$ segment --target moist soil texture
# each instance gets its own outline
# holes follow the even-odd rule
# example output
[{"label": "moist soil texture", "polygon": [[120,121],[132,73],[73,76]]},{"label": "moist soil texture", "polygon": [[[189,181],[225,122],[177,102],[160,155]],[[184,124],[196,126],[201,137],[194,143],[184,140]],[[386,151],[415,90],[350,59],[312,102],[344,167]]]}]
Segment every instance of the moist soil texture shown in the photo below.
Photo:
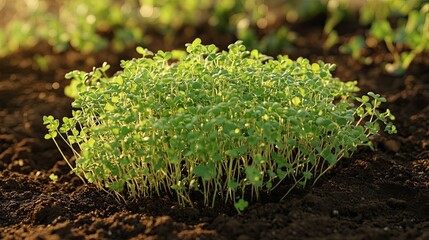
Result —
[{"label": "moist soil texture", "polygon": [[[241,239],[429,239],[429,59],[419,55],[405,74],[401,76],[391,76],[384,71],[383,63],[391,60],[387,50],[380,44],[376,47],[364,49],[362,55],[372,58],[372,64],[365,65],[333,48],[327,51],[322,48],[324,39],[320,26],[309,24],[297,28],[300,37],[296,41],[294,50],[283,54],[289,54],[292,59],[302,55],[314,62],[320,60],[338,65],[334,75],[344,81],[357,80],[362,92],[374,91],[387,98],[388,102],[382,106],[388,108],[395,114],[398,133],[394,135],[380,134],[373,139],[376,150],[361,148],[350,158],[341,160],[335,168],[326,174],[314,185],[309,185],[303,189],[296,189],[281,201],[282,189],[251,204],[243,213],[238,214],[233,206],[220,204],[212,208],[179,206],[174,197],[166,196],[122,202],[90,185],[84,184],[77,176],[73,175],[52,141],[43,139],[46,131],[42,123],[43,115],[53,115],[57,118],[71,115],[71,99],[64,96],[63,89],[70,81],[63,79],[66,73],[73,70],[90,71],[93,66],[99,66],[105,61],[112,65],[111,74],[120,69],[119,60],[138,57],[133,48],[120,54],[105,50],[88,56],[72,50],[59,54],[54,53],[47,44],[41,44],[0,59],[0,239]],[[234,41],[233,37],[197,32],[205,43],[214,43],[223,48]],[[192,42],[194,36],[183,34],[172,47],[155,40],[148,47],[153,51],[160,49],[183,48],[185,42]],[[340,28],[342,43],[355,34],[363,34],[363,29],[345,25]],[[39,71],[32,58],[35,54],[45,55],[49,61],[49,71]],[[49,177],[53,173],[59,177],[55,183]]]}]

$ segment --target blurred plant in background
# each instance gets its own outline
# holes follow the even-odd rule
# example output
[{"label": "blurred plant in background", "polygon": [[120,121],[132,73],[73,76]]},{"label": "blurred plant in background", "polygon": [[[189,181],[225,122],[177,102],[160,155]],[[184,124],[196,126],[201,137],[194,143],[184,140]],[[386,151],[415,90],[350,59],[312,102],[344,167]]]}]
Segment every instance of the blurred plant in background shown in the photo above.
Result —
[{"label": "blurred plant in background", "polygon": [[392,54],[393,62],[385,65],[385,70],[389,73],[395,75],[400,75],[404,74],[416,56],[421,53],[429,51],[429,2],[418,9],[410,10],[407,14],[405,19],[401,18],[398,19],[392,23],[386,19],[378,19],[373,22],[370,31],[370,36],[374,37],[379,42],[384,42],[389,52]]},{"label": "blurred plant in background", "polygon": [[96,1],[70,0],[61,1],[31,0],[10,1],[2,0],[0,4],[0,12],[5,13],[12,13],[8,17],[1,19],[2,23],[0,35],[0,57],[16,51],[20,48],[27,48],[32,47],[40,41],[47,41],[57,53],[63,51],[71,47],[84,53],[97,51],[106,47],[110,44],[116,52],[123,50],[127,47],[147,44],[146,31],[157,32],[163,37],[162,41],[173,42],[178,33],[186,27],[191,27],[195,32],[198,26],[208,26],[218,33],[228,33],[244,39],[250,47],[256,47],[262,50],[270,49],[277,52],[286,46],[290,46],[289,42],[293,41],[294,35],[284,27],[270,31],[259,43],[258,29],[265,29],[279,20],[273,14],[269,14],[268,6],[261,0],[216,0],[189,0],[185,1],[165,0],[161,1],[147,0],[100,0]]},{"label": "blurred plant in background", "polygon": [[384,64],[386,72],[393,75],[403,75],[415,57],[419,54],[429,50],[429,3],[425,0],[373,0],[359,1],[337,0],[327,0],[328,17],[324,29],[324,33],[327,37],[325,44],[325,48],[330,48],[338,43],[338,33],[334,30],[338,24],[348,18],[358,17],[360,25],[370,27],[364,36],[354,36],[350,38],[349,42],[340,46],[340,51],[347,54],[351,54],[353,58],[357,59],[362,63],[368,64],[373,62],[370,57],[364,57],[360,54],[364,48],[384,44],[387,49],[391,54],[393,62]]},{"label": "blurred plant in background", "polygon": [[[48,42],[56,53],[72,48],[84,53],[94,52],[108,47],[117,52],[137,46],[147,46],[157,41],[173,48],[179,37],[192,39],[208,33],[220,39],[225,44],[232,40],[240,39],[246,47],[259,50],[273,55],[289,53],[298,39],[297,33],[291,31],[291,27],[306,21],[317,19],[322,15],[321,29],[325,38],[324,49],[329,50],[338,47],[342,53],[347,54],[365,64],[373,63],[370,56],[362,56],[362,50],[383,44],[391,54],[392,63],[384,63],[387,72],[393,74],[403,74],[417,55],[428,51],[429,23],[427,0],[289,0],[181,0],[99,0],[95,1],[73,0],[20,0],[14,1],[0,0],[0,57],[15,52],[21,48],[31,48],[39,42]],[[365,35],[347,37],[348,42],[344,43],[344,36],[340,36],[336,29],[339,24],[350,20],[366,29]],[[34,58],[42,68],[47,69],[44,59],[40,57]]]},{"label": "blurred plant in background", "polygon": [[104,48],[111,42],[115,50],[123,50],[126,46],[135,44],[143,40],[143,33],[140,24],[137,20],[138,16],[138,12],[134,11],[133,1],[124,1],[124,2],[109,0],[85,1],[57,1],[26,0],[22,1],[5,1],[2,12],[12,11],[18,13],[8,21],[3,24],[0,34],[0,55],[5,55],[15,51],[22,47],[31,47],[40,41],[47,41],[57,53],[68,49],[71,47],[85,53],[96,51]]}]

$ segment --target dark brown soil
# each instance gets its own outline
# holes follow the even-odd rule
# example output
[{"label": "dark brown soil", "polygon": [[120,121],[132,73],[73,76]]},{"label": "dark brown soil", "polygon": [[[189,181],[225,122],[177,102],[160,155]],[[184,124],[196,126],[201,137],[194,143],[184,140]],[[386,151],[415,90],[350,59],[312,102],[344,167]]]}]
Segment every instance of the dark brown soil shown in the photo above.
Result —
[{"label": "dark brown soil", "polygon": [[[373,91],[386,96],[389,102],[383,106],[390,108],[397,118],[398,134],[393,136],[381,135],[374,139],[377,150],[360,149],[352,158],[343,160],[313,186],[296,190],[282,201],[275,195],[254,203],[242,214],[237,214],[232,206],[217,206],[213,208],[182,208],[170,197],[145,199],[124,204],[89,185],[84,185],[76,176],[69,174],[69,169],[52,142],[42,139],[46,131],[42,123],[42,115],[67,116],[71,113],[71,100],[64,96],[63,89],[69,82],[63,78],[66,72],[77,69],[87,71],[107,60],[117,71],[119,59],[135,57],[133,50],[118,56],[107,51],[90,56],[82,55],[73,51],[55,55],[44,43],[0,60],[0,239],[239,239],[243,240],[252,239],[429,239],[429,60],[419,55],[405,76],[393,77],[383,73],[382,62],[388,60],[389,56],[384,48],[367,49],[364,53],[376,60],[371,66],[361,65],[350,57],[333,50],[323,52],[321,30],[308,28],[300,33],[303,37],[297,41],[297,49],[290,55],[307,57],[314,61],[321,59],[338,65],[335,74],[343,80],[358,80],[363,92]],[[45,72],[39,71],[31,60],[34,53],[47,54],[50,58],[52,70]],[[226,46],[226,39],[203,35],[203,40]],[[180,47],[193,39],[185,37],[173,47]],[[60,177],[55,183],[48,178],[53,172]],[[153,50],[163,46],[153,43]],[[357,33],[361,30],[345,29]]]}]

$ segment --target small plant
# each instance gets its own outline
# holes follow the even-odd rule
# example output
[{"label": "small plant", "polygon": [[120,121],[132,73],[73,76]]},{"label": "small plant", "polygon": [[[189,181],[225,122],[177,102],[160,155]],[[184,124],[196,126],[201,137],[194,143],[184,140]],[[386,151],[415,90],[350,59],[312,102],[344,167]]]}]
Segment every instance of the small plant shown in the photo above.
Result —
[{"label": "small plant", "polygon": [[141,18],[140,13],[134,10],[139,8],[135,2],[127,0],[122,3],[110,0],[88,1],[77,0],[73,1],[67,0],[60,3],[52,1],[45,1],[35,0],[33,1],[15,1],[17,3],[7,2],[6,6],[17,12],[17,17],[10,19],[7,23],[0,27],[0,56],[7,55],[16,51],[20,48],[27,47],[34,47],[38,42],[45,41],[49,43],[55,52],[63,52],[71,47],[84,53],[94,52],[104,48],[111,44],[112,48],[120,52],[127,47],[134,46],[138,43],[142,45],[143,39],[143,32],[138,20]]},{"label": "small plant", "polygon": [[361,36],[353,36],[349,41],[348,43],[344,44],[339,47],[340,52],[345,54],[349,54],[355,59],[359,61],[360,63],[367,64],[372,62],[372,59],[369,57],[364,57],[362,54],[363,49],[366,47],[365,38]]},{"label": "small plant", "polygon": [[372,146],[369,137],[378,133],[382,124],[390,134],[397,131],[390,121],[394,119],[389,110],[380,113],[379,105],[387,100],[371,92],[361,97],[356,97],[356,82],[342,82],[332,77],[330,71],[335,70],[335,65],[321,62],[311,64],[307,59],[299,58],[295,61],[281,55],[275,60],[256,51],[247,51],[240,41],[230,45],[228,51],[219,51],[215,45],[202,45],[199,38],[191,44],[187,44],[187,54],[171,63],[173,56],[171,52],[159,51],[155,54],[140,47],[136,49],[143,57],[122,62],[123,71],[112,77],[105,76],[106,65],[89,73],[75,71],[66,75],[77,82],[75,99],[71,118],[64,117],[62,123],[50,115],[43,118],[49,133],[44,137],[59,146],[56,139],[60,136],[69,146],[77,159],[74,167],[63,152],[59,149],[75,173],[100,188],[111,190],[120,198],[124,198],[124,191],[132,197],[142,197],[169,193],[176,195],[179,203],[193,205],[193,194],[202,194],[205,205],[212,206],[218,201],[233,202],[238,211],[245,210],[249,200],[257,199],[262,191],[271,191],[284,182],[292,187],[316,180],[330,169],[343,157],[348,157],[360,146]]},{"label": "small plant", "polygon": [[237,37],[242,40],[244,45],[249,48],[256,49],[259,51],[265,52],[272,53],[290,50],[294,48],[294,42],[297,38],[297,34],[291,31],[285,27],[281,27],[273,31],[269,32],[264,36],[262,38],[258,38],[257,34],[255,33],[254,28],[248,28],[246,27],[242,29],[238,29]]},{"label": "small plant", "polygon": [[52,173],[49,175],[49,179],[53,182],[55,183],[58,179],[58,176],[54,173]]},{"label": "small plant", "polygon": [[365,64],[372,62],[371,58],[361,56],[361,50],[365,48],[367,40],[375,40],[375,44],[380,43],[385,44],[392,57],[393,62],[384,64],[386,72],[392,75],[400,75],[404,74],[416,56],[429,50],[429,5],[422,0],[411,0],[407,1],[399,0],[388,0],[390,1],[378,0],[368,1],[367,3],[338,0],[327,0],[328,17],[324,29],[324,33],[326,37],[324,48],[328,49],[334,46],[339,41],[339,37],[337,33],[334,29],[336,25],[342,21],[348,16],[357,12],[361,25],[370,25],[367,37],[357,36],[352,37],[350,41],[340,47],[340,51],[347,54],[351,54],[354,58]]},{"label": "small plant", "polygon": [[406,21],[398,20],[396,28],[392,28],[390,22],[386,20],[378,20],[373,23],[370,30],[370,34],[379,41],[384,42],[388,50],[393,55],[393,63],[386,64],[385,68],[388,73],[395,75],[401,75],[406,71],[413,60],[418,54],[429,51],[429,4],[425,4],[420,9],[413,10],[408,13]]}]

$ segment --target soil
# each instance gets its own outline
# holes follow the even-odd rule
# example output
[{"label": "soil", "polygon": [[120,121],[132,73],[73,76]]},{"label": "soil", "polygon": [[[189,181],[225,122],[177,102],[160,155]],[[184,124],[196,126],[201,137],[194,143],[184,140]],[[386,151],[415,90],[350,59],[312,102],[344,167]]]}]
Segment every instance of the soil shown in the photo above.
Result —
[{"label": "soil", "polygon": [[[63,89],[68,83],[63,74],[76,69],[88,71],[106,61],[113,66],[112,73],[119,69],[120,60],[137,56],[132,49],[121,54],[115,54],[107,50],[91,55],[84,55],[72,50],[57,55],[45,44],[39,44],[32,49],[24,50],[0,60],[0,239],[241,239],[429,239],[429,71],[429,60],[419,55],[404,76],[390,76],[384,72],[383,63],[389,60],[389,53],[381,46],[364,50],[363,55],[371,56],[374,61],[371,65],[364,65],[334,49],[328,51],[322,50],[323,38],[320,27],[312,23],[298,28],[300,37],[290,57],[304,56],[313,61],[321,60],[337,64],[336,76],[343,80],[357,80],[363,92],[372,91],[382,94],[389,100],[384,106],[396,114],[397,135],[381,135],[374,138],[376,152],[365,148],[359,149],[350,159],[344,159],[331,171],[325,175],[313,186],[295,190],[283,200],[279,201],[281,193],[267,196],[260,201],[252,204],[241,215],[230,205],[219,205],[212,208],[195,207],[180,207],[172,197],[143,199],[122,203],[90,185],[84,185],[76,176],[69,174],[70,170],[51,141],[44,140],[45,128],[42,123],[42,116],[51,114],[58,118],[71,115],[71,99],[64,96]],[[195,32],[206,43],[214,43],[224,47],[235,38]],[[31,59],[36,53],[48,56],[51,71],[40,71]],[[355,34],[361,34],[363,30],[355,27],[344,26],[340,29],[342,42]],[[195,37],[184,34],[175,44],[166,48],[183,47],[185,42],[190,42]],[[155,39],[149,48],[155,50],[165,47]],[[49,177],[52,172],[60,177],[54,183]]]}]

